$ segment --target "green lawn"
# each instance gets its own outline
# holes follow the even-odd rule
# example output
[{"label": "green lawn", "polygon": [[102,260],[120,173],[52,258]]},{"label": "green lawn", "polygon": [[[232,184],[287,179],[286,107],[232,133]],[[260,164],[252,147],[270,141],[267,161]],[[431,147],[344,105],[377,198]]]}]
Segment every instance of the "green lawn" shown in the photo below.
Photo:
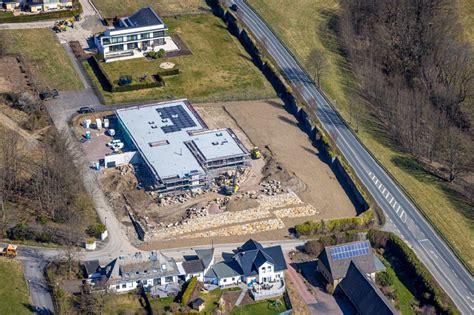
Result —
[{"label": "green lawn", "polygon": [[210,14],[201,14],[166,20],[172,32],[179,34],[192,51],[193,55],[151,60],[143,58],[125,61],[118,61],[107,63],[103,63],[103,67],[112,80],[118,80],[121,75],[130,75],[135,78],[141,77],[146,72],[150,75],[161,70],[159,66],[162,62],[169,61],[174,63],[183,72],[177,76],[164,77],[167,86],[136,91],[115,93],[102,92],[107,103],[121,103],[157,99],[180,98],[189,98],[195,102],[233,100],[256,99],[275,97],[275,92],[264,76],[252,62],[250,58],[236,38],[232,37],[220,19]]},{"label": "green lawn", "polygon": [[273,306],[273,302],[276,300],[266,300],[258,302],[251,304],[236,307],[231,311],[230,315],[268,315],[279,314],[287,310],[283,299],[277,299],[281,302],[279,306]]},{"label": "green lawn", "polygon": [[59,90],[76,90],[83,89],[83,86],[73,67],[68,55],[58,41],[54,33],[49,29],[24,29],[20,30],[0,30],[0,39],[7,54],[22,54],[30,66],[33,76],[41,88],[55,88]]},{"label": "green lawn", "polygon": [[209,8],[206,4],[205,0],[157,0],[153,1],[149,0],[93,0],[94,4],[104,17],[108,18],[112,18],[116,16],[122,16],[130,14],[142,7],[151,5],[159,15],[164,15],[183,14],[199,12],[200,8]]},{"label": "green lawn", "polygon": [[20,262],[4,258],[0,258],[0,314],[14,314],[18,315],[23,314],[31,314],[29,293]]},{"label": "green lawn", "polygon": [[411,315],[416,313],[413,310],[411,305],[417,302],[415,297],[405,285],[403,284],[401,279],[403,276],[400,271],[397,273],[390,264],[387,260],[380,256],[378,256],[386,267],[386,271],[391,275],[394,282],[392,286],[397,291],[398,301],[398,308],[403,315]]},{"label": "green lawn", "polygon": [[416,201],[429,218],[445,236],[468,265],[474,267],[474,219],[472,209],[464,198],[452,190],[449,185],[428,173],[409,155],[401,152],[393,142],[377,120],[367,113],[366,105],[357,96],[357,86],[350,65],[340,53],[338,40],[333,27],[336,23],[339,4],[338,0],[293,0],[291,7],[286,0],[248,0],[251,5],[266,19],[276,32],[288,45],[300,61],[312,74],[314,70],[306,61],[312,49],[317,48],[323,50],[328,60],[328,70],[322,78],[321,86],[330,98],[336,100],[336,107],[346,121],[351,122],[349,105],[359,104],[351,110],[362,114],[358,135],[362,141],[401,184],[404,188]]}]

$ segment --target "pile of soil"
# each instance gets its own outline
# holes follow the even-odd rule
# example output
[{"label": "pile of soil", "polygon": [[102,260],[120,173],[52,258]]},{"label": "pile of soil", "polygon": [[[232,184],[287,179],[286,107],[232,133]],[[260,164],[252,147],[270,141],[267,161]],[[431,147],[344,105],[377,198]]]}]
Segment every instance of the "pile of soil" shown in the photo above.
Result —
[{"label": "pile of soil", "polygon": [[266,159],[266,163],[262,170],[263,177],[262,181],[276,180],[281,182],[283,188],[288,188],[297,193],[305,191],[307,187],[305,183],[297,177],[295,173],[290,174],[285,168],[278,160],[274,158],[272,151],[266,151],[265,153]]}]

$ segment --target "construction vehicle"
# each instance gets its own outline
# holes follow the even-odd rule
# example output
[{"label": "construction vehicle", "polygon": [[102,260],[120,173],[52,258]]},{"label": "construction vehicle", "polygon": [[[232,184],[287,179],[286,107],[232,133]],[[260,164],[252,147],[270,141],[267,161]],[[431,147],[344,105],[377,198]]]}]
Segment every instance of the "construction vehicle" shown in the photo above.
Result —
[{"label": "construction vehicle", "polygon": [[76,19],[73,17],[70,18],[66,19],[65,18],[64,23],[65,25],[70,27],[73,28],[74,28],[74,24],[76,23]]},{"label": "construction vehicle", "polygon": [[0,246],[0,256],[2,256],[10,258],[15,258],[17,255],[17,246],[15,245],[9,244],[5,246],[1,245]]},{"label": "construction vehicle", "polygon": [[62,32],[67,30],[67,22],[65,20],[61,20],[56,22],[55,23],[53,27],[53,31],[55,31],[57,33]]},{"label": "construction vehicle", "polygon": [[252,159],[260,159],[262,156],[261,152],[258,147],[254,147],[251,151],[251,155]]},{"label": "construction vehicle", "polygon": [[239,191],[240,187],[237,183],[237,171],[236,171],[233,176],[232,179],[232,183],[230,184],[225,185],[223,189],[224,194],[228,196],[231,196],[235,194]]}]

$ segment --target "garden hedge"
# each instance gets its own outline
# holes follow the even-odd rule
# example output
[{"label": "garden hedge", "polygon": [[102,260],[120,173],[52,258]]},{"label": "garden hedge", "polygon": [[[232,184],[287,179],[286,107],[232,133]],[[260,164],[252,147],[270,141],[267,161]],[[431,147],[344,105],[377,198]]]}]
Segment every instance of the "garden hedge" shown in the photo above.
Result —
[{"label": "garden hedge", "polygon": [[[412,279],[417,279],[417,281],[422,287],[422,294],[427,293],[429,294],[429,302],[433,303],[438,313],[445,314],[461,314],[450,298],[443,290],[422,262],[418,258],[414,252],[401,238],[390,232],[375,230],[369,230],[368,237],[371,243],[374,248],[383,248],[388,251],[400,260],[400,265],[409,275]],[[426,296],[417,296],[421,299],[426,299]]]},{"label": "garden hedge", "polygon": [[14,16],[10,15],[8,16],[4,16],[0,15],[0,24],[5,23],[21,23],[38,21],[45,20],[63,19],[72,17],[83,12],[82,7],[79,1],[74,2],[74,8],[70,10],[66,10],[51,12],[35,14],[27,15],[22,15]]},{"label": "garden hedge", "polygon": [[181,303],[182,305],[186,305],[190,302],[189,300],[198,282],[198,280],[196,277],[192,277],[187,286],[181,297]]}]

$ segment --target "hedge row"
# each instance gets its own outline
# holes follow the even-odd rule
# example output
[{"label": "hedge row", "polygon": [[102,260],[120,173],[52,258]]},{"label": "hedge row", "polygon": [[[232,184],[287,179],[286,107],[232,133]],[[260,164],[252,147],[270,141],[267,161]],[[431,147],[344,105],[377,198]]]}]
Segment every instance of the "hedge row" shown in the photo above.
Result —
[{"label": "hedge row", "polygon": [[306,221],[305,223],[296,225],[295,228],[298,236],[309,236],[321,234],[342,232],[352,230],[368,229],[374,222],[374,210],[371,208],[359,215],[358,217],[337,219],[326,221],[323,220],[319,221]]},{"label": "hedge row", "polygon": [[181,297],[181,304],[184,305],[188,305],[189,301],[190,302],[189,300],[198,282],[198,280],[196,277],[192,277],[187,286]]},{"label": "hedge row", "polygon": [[176,69],[172,69],[163,71],[161,71],[157,74],[162,77],[169,76],[179,75],[181,72],[179,68],[174,68]]},{"label": "hedge row", "polygon": [[[165,85],[165,82],[162,77],[162,73],[155,75],[156,81],[150,82],[136,83],[136,84],[121,86],[117,85],[112,81],[95,56],[89,58],[89,63],[102,86],[105,91],[114,93],[117,92],[124,92],[150,88],[161,87]],[[179,74],[179,69],[172,69],[177,70]]]},{"label": "hedge row", "polygon": [[442,289],[422,262],[417,257],[413,250],[401,239],[393,233],[376,230],[369,230],[368,237],[371,243],[374,248],[383,248],[388,251],[401,261],[399,265],[408,273],[408,278],[415,279],[421,287],[421,294],[418,294],[418,298],[427,300],[437,308],[437,313],[446,314],[461,314],[448,295]]},{"label": "hedge row", "polygon": [[38,21],[45,20],[63,19],[72,17],[78,14],[82,13],[82,7],[78,0],[74,5],[74,8],[70,10],[66,10],[50,12],[45,13],[33,14],[14,16],[0,16],[0,24],[5,23],[21,23]]}]

